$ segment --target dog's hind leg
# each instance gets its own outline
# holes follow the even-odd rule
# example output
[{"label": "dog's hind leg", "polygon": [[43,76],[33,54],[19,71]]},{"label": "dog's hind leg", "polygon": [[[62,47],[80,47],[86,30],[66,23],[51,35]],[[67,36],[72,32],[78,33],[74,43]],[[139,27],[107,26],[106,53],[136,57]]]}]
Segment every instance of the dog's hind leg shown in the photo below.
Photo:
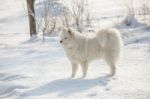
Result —
[{"label": "dog's hind leg", "polygon": [[75,77],[76,73],[78,69],[78,64],[76,63],[72,63],[72,73],[71,77]]},{"label": "dog's hind leg", "polygon": [[110,72],[109,76],[114,76],[116,72],[116,64],[113,60],[106,58],[105,59],[106,63],[110,66]]},{"label": "dog's hind leg", "polygon": [[83,75],[83,77],[86,77],[88,69],[88,63],[86,62],[81,62],[82,71]]},{"label": "dog's hind leg", "polygon": [[110,64],[110,68],[111,72],[110,70],[110,76],[114,76],[116,73],[116,65],[114,64]]}]

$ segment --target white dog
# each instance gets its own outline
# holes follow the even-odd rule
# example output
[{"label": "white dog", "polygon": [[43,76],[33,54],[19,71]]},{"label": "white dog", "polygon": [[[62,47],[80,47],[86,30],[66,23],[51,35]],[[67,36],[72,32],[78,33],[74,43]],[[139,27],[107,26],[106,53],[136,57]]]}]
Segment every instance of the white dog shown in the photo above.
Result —
[{"label": "white dog", "polygon": [[120,57],[122,45],[122,41],[121,36],[119,31],[115,29],[109,29],[107,28],[99,30],[98,32],[91,36],[92,35],[85,35],[78,32],[72,29],[68,28],[69,29],[63,29],[63,30],[60,36],[60,42],[65,50],[66,54],[68,57],[72,65],[72,77],[74,77],[78,68],[79,63],[80,64],[82,68],[83,73],[83,77],[86,77],[88,68],[88,64],[93,60],[103,58],[107,63],[110,67],[111,71],[109,76],[113,76],[115,74],[116,70],[116,64]]}]

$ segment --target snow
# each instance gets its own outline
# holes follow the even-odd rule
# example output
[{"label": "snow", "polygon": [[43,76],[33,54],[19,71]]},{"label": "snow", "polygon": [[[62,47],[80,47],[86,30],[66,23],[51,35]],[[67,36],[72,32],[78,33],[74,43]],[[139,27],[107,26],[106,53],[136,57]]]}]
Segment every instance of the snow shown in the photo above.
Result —
[{"label": "snow", "polygon": [[[24,11],[26,6],[24,1],[19,1],[19,0],[14,3],[14,0],[6,0],[0,2],[4,4],[0,8],[0,67],[0,99],[149,99],[150,95],[150,44],[150,31],[143,25],[139,25],[136,27],[130,27],[121,25],[119,26],[114,26],[121,31],[123,37],[124,43],[124,53],[120,63],[117,67],[117,72],[115,76],[111,78],[104,76],[109,72],[109,68],[105,62],[101,60],[97,60],[90,64],[90,70],[86,78],[81,78],[81,69],[79,68],[78,74],[74,79],[70,78],[71,74],[71,67],[69,62],[62,47],[59,43],[59,37],[46,37],[46,41],[42,42],[40,35],[37,41],[33,41],[29,39],[28,26],[28,22],[26,12]],[[108,0],[111,1],[107,4],[107,0],[102,4],[101,10],[98,10],[98,6],[98,2],[102,1],[93,0],[93,6],[96,5],[93,9],[98,13],[107,13],[99,16],[103,25],[113,23],[108,21],[115,19],[117,15],[112,11],[114,10],[118,12],[117,14],[121,14],[123,19],[123,15],[118,11],[122,11],[120,7],[114,7],[114,0]],[[108,10],[103,8],[105,4],[108,8]],[[98,17],[98,14],[94,15]],[[121,0],[118,2],[121,3]]]}]

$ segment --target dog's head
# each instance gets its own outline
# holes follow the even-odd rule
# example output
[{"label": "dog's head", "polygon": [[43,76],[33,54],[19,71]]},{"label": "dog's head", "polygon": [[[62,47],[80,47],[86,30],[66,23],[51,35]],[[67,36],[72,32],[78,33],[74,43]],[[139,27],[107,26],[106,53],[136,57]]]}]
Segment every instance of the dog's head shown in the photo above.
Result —
[{"label": "dog's head", "polygon": [[60,42],[62,45],[66,45],[66,46],[71,42],[72,42],[74,35],[74,33],[71,28],[63,28],[61,33],[60,36]]}]

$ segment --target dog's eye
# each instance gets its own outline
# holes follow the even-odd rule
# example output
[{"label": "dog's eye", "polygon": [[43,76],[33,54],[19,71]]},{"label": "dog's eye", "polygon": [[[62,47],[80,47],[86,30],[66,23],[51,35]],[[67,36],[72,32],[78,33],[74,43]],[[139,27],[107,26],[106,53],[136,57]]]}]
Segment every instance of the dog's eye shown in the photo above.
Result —
[{"label": "dog's eye", "polygon": [[67,39],[67,37],[64,38]]}]

